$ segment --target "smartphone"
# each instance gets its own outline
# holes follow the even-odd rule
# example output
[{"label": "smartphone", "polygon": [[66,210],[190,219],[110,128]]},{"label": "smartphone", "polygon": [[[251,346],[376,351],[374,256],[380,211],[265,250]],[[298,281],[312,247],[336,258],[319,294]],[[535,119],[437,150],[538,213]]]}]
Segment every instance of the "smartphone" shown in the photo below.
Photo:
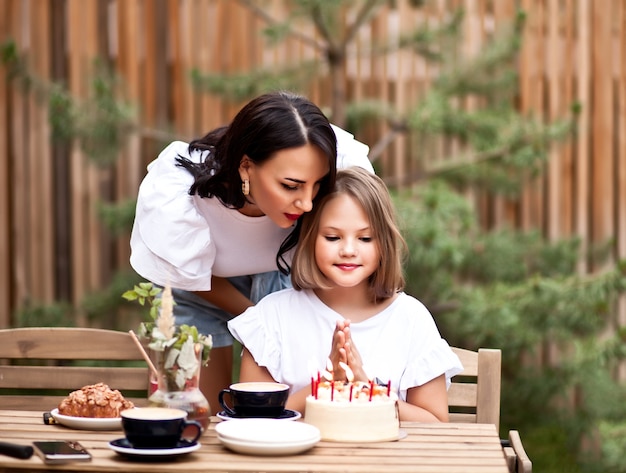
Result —
[{"label": "smartphone", "polygon": [[54,464],[77,461],[91,461],[91,455],[79,442],[73,441],[35,441],[33,443],[36,454],[41,457],[46,464]]}]

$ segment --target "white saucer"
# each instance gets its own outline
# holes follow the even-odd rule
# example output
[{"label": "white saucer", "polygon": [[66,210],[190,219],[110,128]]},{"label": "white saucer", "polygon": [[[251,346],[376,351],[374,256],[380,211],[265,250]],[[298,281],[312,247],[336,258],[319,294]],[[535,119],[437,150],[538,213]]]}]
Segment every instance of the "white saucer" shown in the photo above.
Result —
[{"label": "white saucer", "polygon": [[176,447],[168,449],[138,449],[133,447],[126,438],[119,438],[108,443],[110,448],[121,455],[133,458],[146,459],[161,459],[164,457],[175,457],[189,453],[198,450],[201,445],[197,442],[192,443],[185,441],[181,441]]},{"label": "white saucer", "polygon": [[120,430],[122,426],[121,425],[121,417],[113,418],[93,418],[68,416],[60,414],[57,407],[49,412],[57,423],[72,428],[82,430]]},{"label": "white saucer", "polygon": [[[293,410],[285,409],[279,416],[268,419],[284,420],[288,420],[292,421],[297,420],[301,418],[301,413],[297,411]],[[230,416],[225,410],[220,412],[215,415],[222,420],[235,420],[246,419],[246,417],[236,417]]]},{"label": "white saucer", "polygon": [[320,432],[317,427],[301,422],[286,422],[277,419],[257,418],[248,418],[246,419],[233,419],[227,422],[221,422],[216,424],[215,428],[219,438],[222,440],[231,440],[239,444],[243,443],[271,447],[290,445],[294,446],[311,445],[311,446],[320,440]]},{"label": "white saucer", "polygon": [[274,456],[283,455],[291,455],[301,453],[313,447],[320,439],[312,439],[301,442],[289,443],[263,443],[239,441],[223,437],[218,434],[218,439],[226,447],[238,453],[254,455],[270,455]]}]

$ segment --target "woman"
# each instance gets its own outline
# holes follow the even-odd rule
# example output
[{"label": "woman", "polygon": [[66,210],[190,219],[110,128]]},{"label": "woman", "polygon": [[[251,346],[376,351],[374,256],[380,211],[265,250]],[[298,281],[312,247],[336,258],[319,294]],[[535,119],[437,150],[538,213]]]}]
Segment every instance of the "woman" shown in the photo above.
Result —
[{"label": "woman", "polygon": [[317,201],[333,188],[337,166],[360,165],[372,170],[367,155],[368,148],[343,130],[332,127],[320,109],[304,97],[284,92],[261,95],[243,107],[229,126],[219,128],[190,143],[172,142],[151,164],[139,190],[135,221],[131,237],[131,265],[139,275],[159,285],[171,284],[176,303],[174,314],[178,324],[195,325],[201,333],[213,336],[211,359],[201,375],[201,389],[212,406],[217,406],[218,392],[231,383],[233,340],[226,325],[227,321],[241,313],[264,295],[287,286],[291,252],[297,243],[301,215],[311,210]]}]

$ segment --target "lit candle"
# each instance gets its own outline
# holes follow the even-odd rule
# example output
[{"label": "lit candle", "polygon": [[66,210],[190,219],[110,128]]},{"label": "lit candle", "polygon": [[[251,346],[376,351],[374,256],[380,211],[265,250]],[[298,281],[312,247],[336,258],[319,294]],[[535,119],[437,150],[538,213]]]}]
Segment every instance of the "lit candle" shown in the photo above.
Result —
[{"label": "lit candle", "polygon": [[343,362],[339,362],[340,367],[344,370],[346,377],[346,378],[348,382],[352,382],[354,379],[354,375],[351,369],[348,365]]}]

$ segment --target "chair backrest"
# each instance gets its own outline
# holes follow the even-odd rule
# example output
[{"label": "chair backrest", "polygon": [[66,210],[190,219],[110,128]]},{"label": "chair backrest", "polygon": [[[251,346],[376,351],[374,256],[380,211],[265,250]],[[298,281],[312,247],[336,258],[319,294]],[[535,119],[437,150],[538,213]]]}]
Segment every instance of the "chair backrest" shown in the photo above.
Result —
[{"label": "chair backrest", "polygon": [[102,382],[119,391],[126,397],[140,405],[146,400],[149,381],[148,369],[140,351],[129,333],[102,329],[78,328],[41,327],[6,329],[0,330],[0,405],[5,409],[39,410],[43,411],[55,408],[70,392],[85,386]]},{"label": "chair backrest", "polygon": [[464,367],[464,371],[452,379],[452,383],[448,392],[449,416],[451,422],[480,423],[494,424],[499,432],[501,377],[501,350],[495,349],[480,348],[477,352],[460,348],[452,347],[453,351],[457,354]]}]

